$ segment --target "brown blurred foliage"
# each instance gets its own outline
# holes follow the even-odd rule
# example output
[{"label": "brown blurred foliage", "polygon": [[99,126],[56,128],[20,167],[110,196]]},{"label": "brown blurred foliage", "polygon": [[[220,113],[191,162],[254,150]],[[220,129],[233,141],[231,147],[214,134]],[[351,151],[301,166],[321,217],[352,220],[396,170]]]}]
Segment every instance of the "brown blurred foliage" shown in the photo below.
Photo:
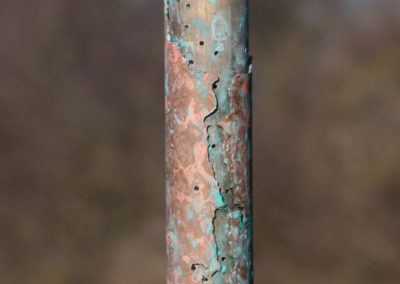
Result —
[{"label": "brown blurred foliage", "polygon": [[[164,283],[164,257],[163,57],[162,0],[37,0],[27,1],[1,0],[0,8],[0,284],[88,284]],[[252,0],[251,5],[251,52],[254,57],[254,133],[255,269],[257,283],[280,284],[390,284],[400,283],[400,146],[400,13],[400,2],[393,0],[298,0]]]}]

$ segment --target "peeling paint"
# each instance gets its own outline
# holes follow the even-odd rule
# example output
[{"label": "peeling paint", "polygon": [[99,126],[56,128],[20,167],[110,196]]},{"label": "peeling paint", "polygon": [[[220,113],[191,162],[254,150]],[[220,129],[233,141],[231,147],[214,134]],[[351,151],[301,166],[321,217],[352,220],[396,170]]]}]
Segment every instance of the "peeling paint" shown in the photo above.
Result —
[{"label": "peeling paint", "polygon": [[[189,1],[165,0],[166,41],[165,48],[166,53],[165,110],[166,118],[167,230],[167,252],[168,256],[167,283],[253,283],[252,259],[251,142],[251,94],[250,90],[251,72],[248,55],[247,28],[247,0],[213,0]],[[233,6],[237,8],[228,12]]]}]

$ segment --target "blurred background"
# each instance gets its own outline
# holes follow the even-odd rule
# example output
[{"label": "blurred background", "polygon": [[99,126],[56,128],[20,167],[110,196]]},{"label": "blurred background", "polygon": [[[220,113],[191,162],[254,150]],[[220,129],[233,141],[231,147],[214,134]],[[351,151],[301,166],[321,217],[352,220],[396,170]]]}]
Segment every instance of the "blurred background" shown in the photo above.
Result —
[{"label": "blurred background", "polygon": [[[164,214],[163,5],[161,0],[36,0],[28,1],[0,0],[0,284],[90,284],[164,283]],[[254,157],[255,269],[256,283],[277,284],[398,284],[400,280],[400,3],[395,0],[251,0],[251,53],[254,58]]]}]

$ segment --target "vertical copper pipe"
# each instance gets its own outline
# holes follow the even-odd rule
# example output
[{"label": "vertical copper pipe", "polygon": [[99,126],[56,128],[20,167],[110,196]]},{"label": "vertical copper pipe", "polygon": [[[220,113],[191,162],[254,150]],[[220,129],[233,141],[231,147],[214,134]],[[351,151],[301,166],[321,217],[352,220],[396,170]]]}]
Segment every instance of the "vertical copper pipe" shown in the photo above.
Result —
[{"label": "vertical copper pipe", "polygon": [[251,189],[251,68],[248,52],[248,0],[165,0],[165,54],[166,62],[165,93],[166,132],[167,252],[168,256],[167,283],[253,283],[252,255],[252,212]]}]

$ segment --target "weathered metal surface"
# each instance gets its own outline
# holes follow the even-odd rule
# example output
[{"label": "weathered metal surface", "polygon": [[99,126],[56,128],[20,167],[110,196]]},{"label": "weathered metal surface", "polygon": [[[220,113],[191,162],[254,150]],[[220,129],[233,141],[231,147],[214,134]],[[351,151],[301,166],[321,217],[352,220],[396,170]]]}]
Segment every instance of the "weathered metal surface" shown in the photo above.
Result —
[{"label": "weathered metal surface", "polygon": [[191,1],[165,0],[166,34],[166,103],[165,107],[166,115],[167,213],[168,283],[251,283],[253,278],[252,263],[251,180],[251,110],[250,81],[247,35],[247,0],[203,0]]}]

